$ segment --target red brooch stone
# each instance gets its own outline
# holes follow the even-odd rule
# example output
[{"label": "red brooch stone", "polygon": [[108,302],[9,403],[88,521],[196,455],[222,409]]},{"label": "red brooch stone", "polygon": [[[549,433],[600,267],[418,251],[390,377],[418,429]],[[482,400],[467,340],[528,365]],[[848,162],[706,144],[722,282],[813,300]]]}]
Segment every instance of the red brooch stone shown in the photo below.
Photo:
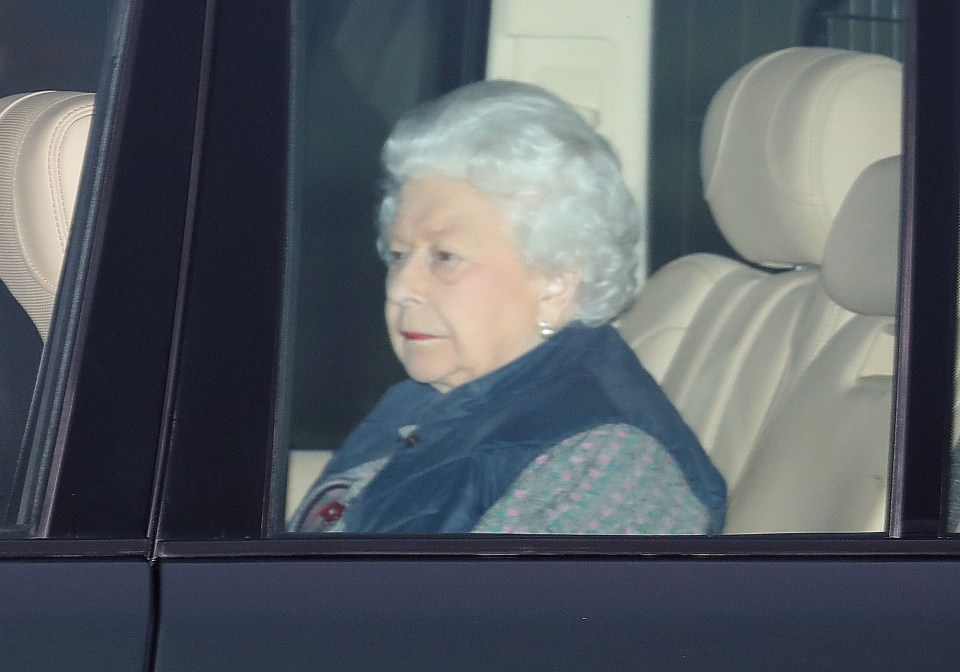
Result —
[{"label": "red brooch stone", "polygon": [[323,520],[329,523],[335,522],[341,518],[346,507],[338,501],[331,501],[320,508],[317,513]]}]

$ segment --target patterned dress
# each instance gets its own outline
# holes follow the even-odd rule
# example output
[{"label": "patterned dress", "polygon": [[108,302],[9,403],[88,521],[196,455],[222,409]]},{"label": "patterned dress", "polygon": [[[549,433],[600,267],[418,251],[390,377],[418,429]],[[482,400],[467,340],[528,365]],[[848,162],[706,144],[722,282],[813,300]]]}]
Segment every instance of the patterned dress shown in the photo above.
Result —
[{"label": "patterned dress", "polygon": [[[511,489],[486,512],[472,532],[482,533],[583,534],[703,534],[709,531],[710,516],[706,508],[690,489],[676,462],[652,437],[631,426],[619,424],[601,426],[563,441],[539,456],[522,472]],[[364,464],[340,475],[334,481],[322,481],[311,490],[291,520],[291,530],[309,534],[342,531],[342,516],[351,502],[387,463],[387,457]]]}]

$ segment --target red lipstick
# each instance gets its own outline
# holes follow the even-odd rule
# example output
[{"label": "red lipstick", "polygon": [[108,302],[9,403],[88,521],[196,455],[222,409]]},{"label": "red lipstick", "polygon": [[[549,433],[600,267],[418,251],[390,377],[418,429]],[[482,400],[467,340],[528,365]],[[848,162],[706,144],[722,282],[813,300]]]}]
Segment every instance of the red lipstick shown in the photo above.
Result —
[{"label": "red lipstick", "polygon": [[420,341],[427,340],[435,338],[435,337],[429,334],[422,333],[418,332],[413,332],[401,331],[401,335],[407,340]]}]

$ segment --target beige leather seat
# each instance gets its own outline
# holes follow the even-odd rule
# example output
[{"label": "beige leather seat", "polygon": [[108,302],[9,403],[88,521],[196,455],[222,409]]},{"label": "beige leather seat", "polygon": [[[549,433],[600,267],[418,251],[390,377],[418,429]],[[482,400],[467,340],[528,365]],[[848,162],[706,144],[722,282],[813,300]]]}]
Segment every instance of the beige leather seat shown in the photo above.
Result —
[{"label": "beige leather seat", "polygon": [[94,94],[46,91],[10,96],[0,99],[0,247],[0,279],[26,311],[45,340],[48,330],[72,218],[93,109]]},{"label": "beige leather seat", "polygon": [[750,457],[731,496],[727,532],[877,531],[885,528],[894,361],[899,219],[900,157],[892,157],[870,165],[855,182],[836,219],[825,247],[819,285],[838,305],[854,314],[828,340],[767,414]]},{"label": "beige leather seat", "polygon": [[[887,57],[831,49],[793,48],[762,57],[737,71],[716,94],[705,119],[701,153],[704,193],[723,235],[748,263],[704,253],[677,259],[649,279],[633,309],[619,322],[622,333],[680,410],[726,478],[730,497],[727,532],[881,530],[884,517],[866,505],[843,501],[842,488],[861,487],[868,472],[871,493],[884,491],[892,340],[871,351],[880,391],[873,395],[869,422],[844,411],[853,393],[820,389],[856,358],[874,332],[854,316],[856,307],[826,291],[821,270],[831,229],[851,186],[869,164],[900,153],[901,66]],[[883,474],[852,457],[877,449],[883,454]],[[837,486],[837,497],[825,500],[821,490]],[[829,465],[842,463],[849,473],[831,473]],[[847,207],[855,231],[860,217]],[[824,481],[820,490],[810,484],[813,477]]]},{"label": "beige leather seat", "polygon": [[0,512],[17,499],[14,479],[45,340],[47,336],[74,207],[93,107],[93,94],[41,92],[0,98]]}]

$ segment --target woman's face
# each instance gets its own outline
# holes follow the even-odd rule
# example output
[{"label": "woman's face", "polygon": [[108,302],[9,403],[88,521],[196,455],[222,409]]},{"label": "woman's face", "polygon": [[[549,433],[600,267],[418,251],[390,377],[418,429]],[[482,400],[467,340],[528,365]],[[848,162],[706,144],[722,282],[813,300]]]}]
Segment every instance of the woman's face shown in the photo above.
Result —
[{"label": "woman's face", "polygon": [[385,314],[389,334],[395,353],[412,379],[431,385],[442,393],[499,368],[532,349],[539,342],[538,319],[544,319],[541,303],[550,286],[546,278],[526,268],[508,233],[506,214],[467,181],[442,178],[425,178],[408,181],[402,191],[396,218],[388,235],[389,251]]}]

